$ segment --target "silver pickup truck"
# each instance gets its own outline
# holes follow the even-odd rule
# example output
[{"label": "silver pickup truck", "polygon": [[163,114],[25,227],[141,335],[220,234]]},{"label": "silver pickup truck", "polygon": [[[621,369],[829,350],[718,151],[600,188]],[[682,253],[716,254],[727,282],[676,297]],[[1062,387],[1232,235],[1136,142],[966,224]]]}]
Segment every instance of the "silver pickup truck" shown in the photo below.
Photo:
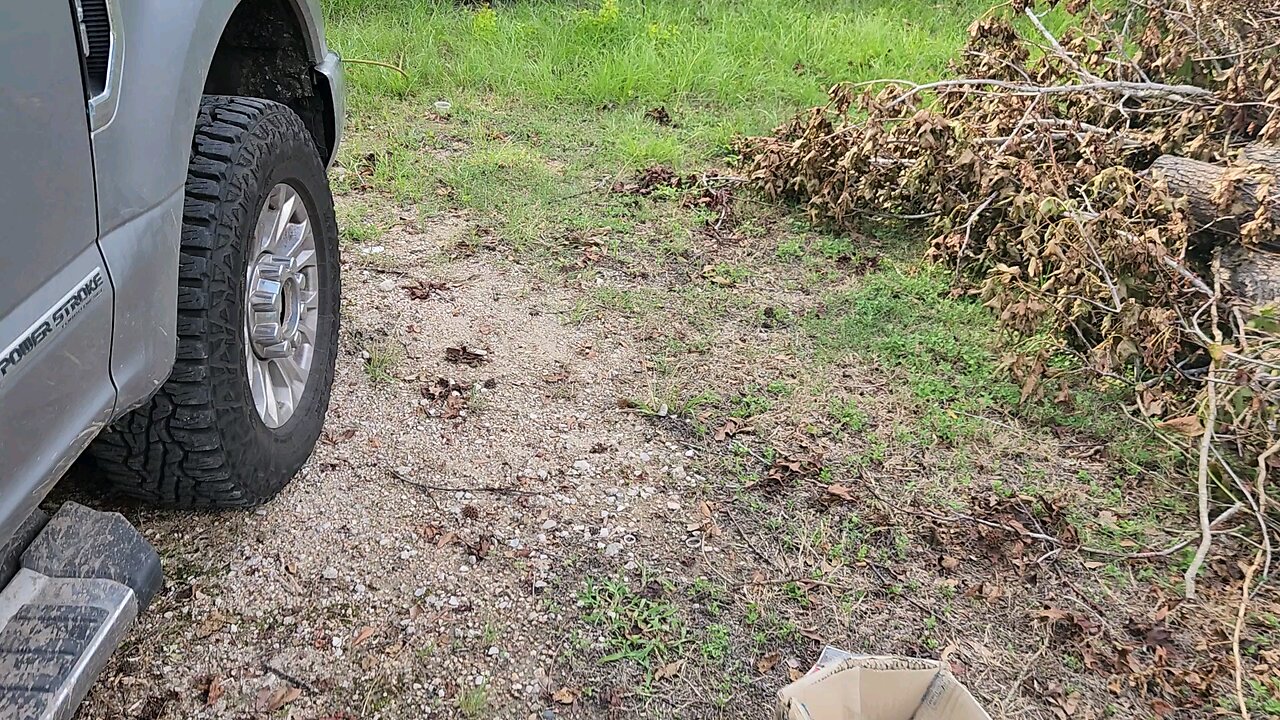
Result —
[{"label": "silver pickup truck", "polygon": [[121,516],[67,503],[50,517],[37,507],[74,460],[86,453],[96,472],[121,493],[145,502],[185,508],[239,508],[267,502],[289,481],[313,450],[327,408],[335,361],[339,302],[337,229],[326,172],[340,141],[345,117],[340,59],[325,46],[319,0],[5,0],[0,12],[0,325],[0,719],[69,718],[125,629],[162,584],[157,554]]}]

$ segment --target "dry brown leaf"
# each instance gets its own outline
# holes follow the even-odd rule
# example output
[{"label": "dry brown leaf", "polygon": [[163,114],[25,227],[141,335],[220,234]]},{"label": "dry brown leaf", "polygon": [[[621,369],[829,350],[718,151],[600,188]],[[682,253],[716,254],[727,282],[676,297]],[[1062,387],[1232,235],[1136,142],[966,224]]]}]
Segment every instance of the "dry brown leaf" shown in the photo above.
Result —
[{"label": "dry brown leaf", "polygon": [[259,712],[273,712],[298,699],[301,695],[301,690],[288,684],[273,688],[269,686],[261,689],[256,695],[254,706]]},{"label": "dry brown leaf", "polygon": [[854,501],[855,499],[852,489],[844,485],[838,483],[834,483],[827,486],[826,491],[829,494],[847,501]]},{"label": "dry brown leaf", "polygon": [[462,364],[475,367],[490,360],[488,351],[480,349],[468,348],[465,344],[453,347],[447,347],[444,354],[447,361]]},{"label": "dry brown leaf", "polygon": [[226,624],[226,617],[216,610],[204,618],[197,628],[196,634],[199,639],[208,638],[222,629]]},{"label": "dry brown leaf", "polygon": [[578,696],[578,692],[568,687],[562,687],[551,694],[552,700],[560,704],[567,705],[571,705],[575,703]]},{"label": "dry brown leaf", "polygon": [[209,678],[205,701],[206,706],[211,706],[217,703],[220,698],[224,695],[225,691],[223,680],[220,676],[214,675]]},{"label": "dry brown leaf", "polygon": [[1072,613],[1056,608],[1050,607],[1033,613],[1034,617],[1054,622],[1067,619],[1072,617]]},{"label": "dry brown leaf", "polygon": [[274,711],[286,705],[295,701],[301,696],[302,692],[299,688],[288,686],[280,693],[273,697],[272,701],[268,708],[269,711]]},{"label": "dry brown leaf", "polygon": [[654,675],[654,679],[661,680],[679,675],[685,666],[686,661],[683,659],[664,665],[657,670]]},{"label": "dry brown leaf", "polygon": [[1188,437],[1196,437],[1201,435],[1205,431],[1198,415],[1189,415],[1181,417],[1163,421],[1156,423],[1157,428],[1170,430]]},{"label": "dry brown leaf", "polygon": [[352,642],[352,647],[357,647],[370,639],[375,634],[375,628],[368,626],[363,626],[358,632]]},{"label": "dry brown leaf", "polygon": [[780,653],[774,651],[761,656],[757,661],[756,668],[760,674],[768,674],[779,662],[781,658]]},{"label": "dry brown leaf", "polygon": [[951,556],[945,555],[940,559],[939,563],[942,568],[946,570],[955,570],[959,565],[959,560]]}]

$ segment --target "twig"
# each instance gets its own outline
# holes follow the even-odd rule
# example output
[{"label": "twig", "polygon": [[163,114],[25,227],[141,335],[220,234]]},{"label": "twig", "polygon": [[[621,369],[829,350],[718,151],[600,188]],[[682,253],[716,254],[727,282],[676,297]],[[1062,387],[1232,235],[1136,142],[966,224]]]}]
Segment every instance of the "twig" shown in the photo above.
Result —
[{"label": "twig", "polygon": [[1189,98],[1213,99],[1215,95],[1212,91],[1192,85],[1171,85],[1167,84],[1123,81],[1102,81],[1067,85],[1039,86],[987,78],[963,78],[920,84],[898,79],[886,79],[871,82],[907,85],[912,89],[886,104],[884,109],[888,109],[909,99],[920,92],[941,88],[982,86],[1002,88],[1015,94],[1031,96],[1103,91],[1124,93],[1137,97],[1162,97],[1181,102],[1189,102]]},{"label": "twig", "polygon": [[464,492],[485,492],[515,494],[539,496],[544,496],[548,494],[542,492],[509,487],[489,486],[440,486],[421,483],[413,480],[395,469],[387,471],[393,476],[405,484],[415,487],[423,491]]},{"label": "twig", "polygon": [[[927,617],[933,617],[938,618],[954,629],[957,629],[955,622],[950,618],[925,605],[913,597],[909,594],[904,594],[899,596],[915,607]],[[882,569],[874,563],[868,562],[868,567],[870,567],[883,585],[889,585],[891,584],[884,574]]]},{"label": "twig", "polygon": [[1049,43],[1058,56],[1065,60],[1076,70],[1079,75],[1088,80],[1096,82],[1101,79],[1088,71],[1081,65],[1061,46],[1059,42],[1042,23],[1040,18],[1034,11],[1032,7],[1026,7],[1023,12],[1031,21]]},{"label": "twig", "polygon": [[1161,260],[1162,264],[1178,273],[1182,277],[1192,284],[1195,288],[1207,296],[1212,297],[1213,293],[1211,289],[1201,279],[1172,257],[1169,255],[1162,255]]},{"label": "twig", "polygon": [[1023,664],[1023,669],[1016,681],[1011,685],[1004,699],[1004,703],[1007,711],[1007,706],[1012,702],[1020,687],[1028,678],[1030,673],[1038,669],[1037,662],[1046,650],[1049,644],[1052,634],[1052,630],[1048,630],[1046,634],[1045,638],[1037,652]]},{"label": "twig", "polygon": [[941,515],[927,511],[904,506],[894,506],[878,493],[871,483],[867,482],[862,487],[868,491],[883,505],[892,513],[896,509],[910,514],[940,522],[951,522],[966,521],[1016,534],[1023,537],[1047,542],[1056,546],[1066,546],[1063,542],[1057,538],[1044,534],[1016,528],[969,515],[958,513],[948,516]]},{"label": "twig", "polygon": [[343,58],[342,63],[360,64],[380,67],[396,71],[406,79],[411,81],[411,78],[405,70],[395,65],[381,61],[349,58]]},{"label": "twig", "polygon": [[923,213],[911,214],[897,214],[876,212],[858,208],[854,210],[859,214],[880,219],[901,220],[917,220],[935,217],[941,214],[939,211],[932,211]]},{"label": "twig", "polygon": [[[1086,546],[1082,546],[1078,549],[1083,552],[1108,556],[1123,560],[1129,560],[1165,557],[1175,554],[1190,545],[1193,539],[1185,539],[1160,550],[1152,550],[1133,553],[1121,553],[1105,549]],[[1212,529],[1227,521],[1245,507],[1243,503],[1237,503],[1220,514],[1210,525]]]},{"label": "twig", "polygon": [[394,268],[381,267],[358,263],[352,263],[358,268],[372,272],[379,273],[390,274],[405,277],[410,276],[410,273],[406,271]]},{"label": "twig", "polygon": [[1254,574],[1258,568],[1262,558],[1262,552],[1258,551],[1255,555],[1253,562],[1246,571],[1242,585],[1241,600],[1238,610],[1232,636],[1232,648],[1234,668],[1234,678],[1235,692],[1242,720],[1250,720],[1250,714],[1243,690],[1243,673],[1240,640],[1250,596],[1249,588]]},{"label": "twig", "polygon": [[313,694],[317,692],[314,685],[282,671],[276,668],[268,662],[264,662],[261,667],[267,672],[291,684],[300,689],[304,689]]},{"label": "twig", "polygon": [[[1253,512],[1262,540],[1260,545],[1264,552],[1265,564],[1269,567],[1272,554],[1272,548],[1269,529],[1265,515],[1265,509],[1251,493],[1250,489],[1215,445],[1214,454],[1223,470],[1229,475]],[[1230,390],[1228,396],[1222,399],[1221,404],[1225,407],[1232,406]],[[1260,581],[1259,588],[1266,577],[1265,573]],[[1219,487],[1223,487],[1223,483],[1219,482]],[[1223,488],[1229,495],[1230,491]]]},{"label": "twig", "polygon": [[751,580],[740,582],[735,584],[736,587],[745,587],[754,585],[759,586],[777,586],[786,585],[794,583],[804,583],[828,588],[845,592],[853,592],[857,590],[854,587],[817,579],[802,577],[794,577],[782,579],[773,579]]},{"label": "twig", "polygon": [[965,226],[965,235],[964,240],[957,254],[957,262],[961,262],[970,242],[972,229],[979,216],[991,203],[996,198],[996,193],[992,193],[984,199],[970,215]]},{"label": "twig", "polygon": [[[1267,462],[1280,448],[1280,440],[1268,447],[1259,457],[1257,464],[1257,502],[1261,516],[1265,518],[1267,503],[1266,481],[1267,477]],[[1268,529],[1265,524],[1260,528],[1267,552],[1260,585],[1270,576],[1271,552]]]},{"label": "twig", "polygon": [[[1212,541],[1212,529],[1209,515],[1208,468],[1210,453],[1212,449],[1217,415],[1217,384],[1211,382],[1206,385],[1206,414],[1200,448],[1197,479],[1198,495],[1198,505],[1201,533],[1201,538],[1195,554],[1184,575],[1184,594],[1187,599],[1195,598],[1196,593],[1196,577],[1209,551]],[[1216,345],[1221,345],[1221,331],[1218,325],[1217,292],[1211,304],[1212,328]],[[1211,354],[1208,377],[1212,378],[1218,364],[1218,359]],[[1215,291],[1220,285],[1219,273],[1215,272]]]},{"label": "twig", "polygon": [[762,560],[776,569],[782,570],[775,561],[756,547],[747,534],[738,523],[734,517],[733,513],[728,513],[726,516],[731,524],[742,538],[752,552]]}]

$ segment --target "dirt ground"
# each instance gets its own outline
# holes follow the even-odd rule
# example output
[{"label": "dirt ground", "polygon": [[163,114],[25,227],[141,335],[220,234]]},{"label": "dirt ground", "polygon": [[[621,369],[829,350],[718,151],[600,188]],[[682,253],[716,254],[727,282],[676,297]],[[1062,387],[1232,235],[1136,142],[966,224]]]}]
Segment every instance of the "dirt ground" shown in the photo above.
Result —
[{"label": "dirt ground", "polygon": [[[775,691],[807,668],[825,643],[857,651],[943,658],[995,716],[1041,718],[1154,717],[1180,682],[1214,686],[1222,677],[1195,647],[1206,634],[1194,612],[1170,613],[1162,592],[1130,565],[1086,566],[1058,545],[1032,542],[1009,527],[1061,537],[1073,532],[1060,501],[1040,496],[1046,486],[1096,516],[1089,479],[1109,475],[1096,440],[997,418],[979,422],[981,440],[966,451],[904,440],[891,372],[847,363],[806,370],[795,354],[793,328],[756,323],[764,301],[794,309],[816,300],[792,289],[754,286],[708,330],[710,341],[667,368],[656,338],[692,335],[696,312],[684,303],[687,277],[606,271],[578,283],[560,282],[509,262],[500,251],[463,252],[482,232],[463,215],[447,214],[397,223],[373,245],[348,246],[344,260],[343,344],[326,431],[312,461],[277,500],[251,514],[198,515],[122,507],[163,554],[167,585],[95,686],[80,719],[275,718],[364,720],[414,718],[767,717]],[[752,419],[751,412],[710,419],[692,403],[673,405],[693,390],[767,386],[784,376],[825,391],[792,399],[783,420]],[[856,397],[863,409],[844,434],[799,433],[826,394]],[[602,287],[650,292],[651,312],[635,313],[599,302]],[[717,251],[750,263],[750,243]]]}]

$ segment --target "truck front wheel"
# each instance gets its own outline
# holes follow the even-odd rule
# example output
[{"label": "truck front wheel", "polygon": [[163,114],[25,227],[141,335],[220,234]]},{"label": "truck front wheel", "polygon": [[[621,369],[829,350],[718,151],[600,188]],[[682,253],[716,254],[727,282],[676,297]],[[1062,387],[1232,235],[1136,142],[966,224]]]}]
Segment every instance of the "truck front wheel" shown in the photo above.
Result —
[{"label": "truck front wheel", "polygon": [[251,507],[273,498],[292,478],[314,450],[328,405],[336,357],[340,284],[337,227],[324,167],[309,132],[295,113],[283,104],[252,98],[208,95],[201,104],[187,180],[181,246],[176,366],[170,378],[146,405],[123,417],[102,433],[90,450],[107,480],[123,493],[152,503],[187,508]]}]

